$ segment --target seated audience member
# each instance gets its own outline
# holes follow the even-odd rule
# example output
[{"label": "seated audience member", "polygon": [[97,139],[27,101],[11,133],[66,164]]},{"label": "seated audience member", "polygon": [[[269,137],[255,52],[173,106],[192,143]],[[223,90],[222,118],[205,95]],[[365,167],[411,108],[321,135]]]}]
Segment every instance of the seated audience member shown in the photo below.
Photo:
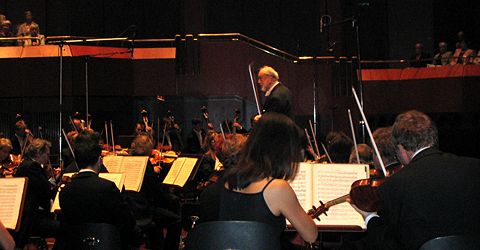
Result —
[{"label": "seated audience member", "polygon": [[[14,35],[11,31],[11,25],[12,25],[11,21],[7,20],[6,20],[1,23],[0,36],[0,38],[3,38],[14,37]],[[10,40],[0,41],[0,46],[15,46],[17,45],[17,41],[12,39],[13,40]]]},{"label": "seated audience member", "polygon": [[[40,30],[38,24],[33,21],[33,19],[32,12],[28,10],[24,12],[24,14],[25,22],[19,25],[18,27],[17,36],[20,37],[32,36],[32,28],[35,28],[38,34]],[[18,41],[19,45],[24,45],[24,41],[22,40],[20,40]]]},{"label": "seated audience member", "polygon": [[[398,161],[396,157],[396,148],[392,140],[392,127],[386,127],[384,128],[378,128],[373,132],[373,136],[376,143],[382,159],[385,168],[387,172],[387,177],[401,170],[402,166]],[[384,177],[383,170],[381,169],[380,160],[373,150],[373,161],[376,172],[376,176],[381,178]]]},{"label": "seated audience member", "polygon": [[367,226],[367,249],[417,249],[429,240],[440,236],[459,235],[471,235],[478,238],[480,228],[476,222],[480,221],[480,178],[480,160],[472,158],[461,157],[438,150],[438,138],[436,126],[428,116],[418,111],[408,111],[398,116],[393,126],[392,135],[397,157],[404,166],[402,170],[389,177],[378,189],[378,194],[384,206],[376,213],[369,213],[360,210],[353,205],[364,218]]},{"label": "seated audience member", "polygon": [[353,147],[353,143],[352,139],[348,137],[345,133],[341,132],[330,132],[326,137],[327,146],[327,150],[330,156],[333,163],[348,163],[352,147]]},{"label": "seated audience member", "polygon": [[0,249],[9,250],[14,250],[15,248],[15,243],[12,237],[5,227],[4,226],[2,222],[0,220]]},{"label": "seated audience member", "polygon": [[51,143],[42,139],[34,139],[26,148],[23,161],[17,169],[14,177],[27,177],[28,181],[24,208],[22,217],[21,228],[18,234],[15,234],[16,243],[19,248],[24,246],[28,237],[32,235],[49,236],[57,236],[59,229],[59,223],[53,219],[50,213],[51,202],[56,194],[55,176],[53,176],[53,171],[50,165],[50,161],[49,157],[50,153]]},{"label": "seated audience member", "polygon": [[[166,188],[162,186],[158,177],[155,173],[153,165],[148,160],[140,193],[146,201],[146,211],[141,211],[133,206],[136,217],[142,219],[147,216],[151,216],[152,220],[155,222],[153,227],[148,231],[149,239],[148,245],[149,249],[164,249],[178,249],[181,231],[180,210],[180,199]],[[149,134],[144,132],[137,135],[133,141],[131,153],[134,156],[150,156],[153,149],[153,142]],[[133,192],[129,191],[125,194],[132,199],[138,199]],[[163,228],[167,229],[164,243],[162,243],[163,239]]]},{"label": "seated audience member", "polygon": [[135,224],[135,220],[130,209],[122,198],[119,190],[113,182],[99,177],[98,174],[102,161],[100,157],[101,151],[101,147],[99,144],[99,137],[98,133],[83,131],[76,137],[74,153],[76,157],[76,161],[80,169],[79,173],[75,175],[71,178],[71,182],[66,184],[60,191],[60,206],[62,210],[63,218],[66,226],[87,223],[106,223],[114,225],[118,228],[121,234],[124,245],[130,244],[134,244],[135,236],[134,230]]},{"label": "seated audience member", "polygon": [[[369,145],[365,144],[358,144],[357,147],[359,156],[360,164],[372,164],[373,160],[372,153],[372,149]],[[355,148],[353,147],[349,157],[349,163],[358,163],[358,161],[356,155]]]},{"label": "seated audience member", "polygon": [[447,50],[447,43],[445,42],[440,42],[438,45],[439,53],[438,53],[434,56],[433,63],[435,65],[449,65],[452,58],[452,52],[448,51]]},{"label": "seated audience member", "polygon": [[30,46],[45,45],[45,36],[39,33],[38,28],[38,26],[34,26],[30,27],[30,37],[32,37],[32,39],[23,40],[23,45],[26,46]]},{"label": "seated audience member", "polygon": [[410,67],[415,67],[417,68],[426,67],[429,61],[431,61],[431,58],[429,53],[424,52],[424,47],[422,43],[417,43],[415,46],[415,53],[410,59]]},{"label": "seated audience member", "polygon": [[479,50],[476,57],[475,58],[473,62],[476,64],[480,64],[480,50]]},{"label": "seated audience member", "polygon": [[0,14],[0,25],[6,20],[7,20],[6,16],[2,14]]},{"label": "seated audience member", "polygon": [[465,64],[472,63],[473,61],[472,57],[474,56],[474,52],[473,50],[468,48],[468,43],[464,40],[460,42],[459,43],[453,55],[453,57],[450,63],[451,65],[460,64]]},{"label": "seated audience member", "polygon": [[299,162],[303,159],[302,151],[303,147],[303,132],[288,116],[271,112],[262,116],[241,150],[239,156],[238,163],[227,170],[222,180],[215,184],[219,194],[209,201],[209,207],[201,207],[202,213],[211,220],[255,221],[268,224],[277,230],[279,239],[286,226],[285,218],[287,218],[305,241],[314,242],[317,237],[317,229],[314,222],[306,213],[300,205],[296,196],[288,181],[295,177]]}]

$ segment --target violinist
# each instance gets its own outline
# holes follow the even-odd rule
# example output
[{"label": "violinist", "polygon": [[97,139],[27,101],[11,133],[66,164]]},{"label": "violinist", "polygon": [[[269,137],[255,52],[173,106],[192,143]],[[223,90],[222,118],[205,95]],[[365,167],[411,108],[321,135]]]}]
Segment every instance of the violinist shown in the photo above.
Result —
[{"label": "violinist", "polygon": [[[382,157],[383,162],[387,172],[388,177],[397,172],[400,171],[403,166],[398,161],[396,157],[396,148],[392,140],[392,127],[386,127],[382,128],[379,128],[374,131],[373,136]],[[375,169],[375,173],[374,177],[384,178],[384,175],[380,165],[379,158],[373,153],[374,157],[373,158],[373,162]]]},{"label": "violinist", "polygon": [[238,161],[235,165],[226,171],[224,178],[215,184],[219,193],[213,196],[208,207],[201,207],[204,213],[210,214],[209,218],[213,220],[257,221],[268,224],[276,229],[279,241],[280,235],[286,227],[285,218],[289,220],[305,241],[314,243],[318,233],[314,221],[308,216],[300,205],[296,196],[288,181],[295,177],[298,164],[303,159],[302,152],[303,145],[302,140],[303,132],[288,116],[272,112],[264,114],[250,135],[239,154]]},{"label": "violinist", "polygon": [[[99,170],[102,164],[101,153],[101,147],[99,143],[99,134],[85,131],[79,133],[75,140],[75,147],[74,152],[78,166],[80,170],[78,174],[71,178],[71,182],[67,183],[61,190],[59,196],[59,200],[62,211],[64,225],[76,225],[84,223],[108,223],[116,226],[120,232],[122,240],[125,245],[136,241],[134,230],[135,220],[130,209],[122,198],[119,190],[114,183],[98,176]],[[72,249],[71,245],[66,249]]]},{"label": "violinist", "polygon": [[[135,215],[141,217],[150,216],[155,223],[148,233],[149,241],[149,249],[161,249],[163,232],[163,227],[167,228],[167,234],[165,238],[165,249],[178,249],[179,240],[181,231],[180,216],[180,207],[179,198],[168,190],[169,189],[161,185],[160,181],[154,170],[154,166],[148,160],[140,193],[147,202],[142,204],[147,204],[146,214],[141,214]],[[153,148],[153,142],[147,133],[143,133],[136,136],[132,143],[132,155],[137,156],[150,156]],[[138,197],[130,191],[125,194],[131,198]],[[140,209],[132,209],[135,211],[143,211]]]},{"label": "violinist", "polygon": [[42,139],[34,139],[26,148],[23,161],[17,169],[14,177],[28,177],[27,189],[20,230],[15,236],[17,247],[23,247],[30,235],[54,236],[58,234],[59,228],[59,223],[52,218],[50,212],[51,201],[54,197],[56,193],[56,186],[54,181],[59,173],[54,173],[51,167],[49,157],[50,153],[51,143]]},{"label": "violinist", "polygon": [[352,147],[354,146],[352,139],[342,132],[333,132],[328,133],[326,137],[327,146],[327,150],[331,157],[333,163],[348,163]]},{"label": "violinist", "polygon": [[395,146],[397,159],[405,166],[401,171],[389,177],[377,190],[383,205],[377,212],[369,213],[352,206],[364,217],[367,228],[367,241],[368,249],[417,249],[429,240],[440,236],[457,235],[479,235],[480,229],[477,222],[480,221],[480,181],[480,160],[476,159],[456,156],[438,150],[438,139],[437,130],[430,117],[421,112],[413,110],[398,115],[392,129],[392,141]]},{"label": "violinist", "polygon": [[12,149],[12,145],[10,140],[5,138],[0,138],[0,178],[5,177],[12,177],[17,166],[15,162],[11,159],[13,155],[9,154]]}]

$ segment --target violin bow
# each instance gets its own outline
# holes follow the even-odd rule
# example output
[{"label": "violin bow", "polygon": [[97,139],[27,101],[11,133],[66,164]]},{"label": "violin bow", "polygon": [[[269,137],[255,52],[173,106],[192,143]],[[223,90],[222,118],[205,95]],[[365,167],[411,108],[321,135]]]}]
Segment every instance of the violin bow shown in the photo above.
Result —
[{"label": "violin bow", "polygon": [[307,129],[306,128],[304,129],[307,139],[308,142],[310,147],[311,147],[314,154],[315,154],[314,156],[316,160],[319,160],[320,158],[320,156],[319,156],[317,151],[316,153],[311,142],[311,138],[310,137]]},{"label": "violin bow", "polygon": [[70,142],[66,134],[64,129],[62,127],[62,133],[67,144],[70,152],[71,152],[73,158],[76,166],[78,170],[80,170],[76,162],[76,158],[72,147]]},{"label": "violin bow", "polygon": [[379,162],[384,175],[385,176],[387,176],[387,172],[382,158],[379,151],[376,143],[374,139],[369,125],[362,107],[359,100],[356,92],[354,87],[352,85],[352,92],[354,96],[356,102],[362,117],[363,121],[364,121],[373,146],[376,154],[379,159]]},{"label": "violin bow", "polygon": [[226,138],[223,128],[222,123],[220,123],[220,128],[222,136],[225,142]]},{"label": "violin bow", "polygon": [[109,141],[108,128],[107,121],[105,121],[104,127],[105,127],[104,131],[105,131],[106,142],[107,146],[107,150],[109,151],[108,149],[109,145]]},{"label": "violin bow", "polygon": [[248,67],[249,71],[249,74],[251,82],[254,95],[257,108],[258,114],[261,115],[262,113],[260,108],[259,99],[257,94],[257,90],[254,79],[252,67],[253,63],[254,62],[250,63]]},{"label": "violin bow", "polygon": [[355,151],[356,155],[357,163],[360,164],[360,159],[358,150],[358,146],[357,145],[355,132],[352,119],[351,113],[350,109],[348,109],[348,113],[350,124],[352,135],[352,137],[354,144]]},{"label": "violin bow", "polygon": [[[314,139],[315,148],[317,152],[318,155],[320,155],[320,152],[318,146],[318,141],[317,143],[315,132],[313,128],[313,124],[312,124],[311,120],[309,120],[309,124],[313,139]],[[330,157],[328,157],[330,162],[331,164],[331,160]]]},{"label": "violin bow", "polygon": [[110,132],[112,144],[112,146],[113,152],[112,150],[114,157],[116,154],[115,147],[114,138],[113,123],[110,119]]}]

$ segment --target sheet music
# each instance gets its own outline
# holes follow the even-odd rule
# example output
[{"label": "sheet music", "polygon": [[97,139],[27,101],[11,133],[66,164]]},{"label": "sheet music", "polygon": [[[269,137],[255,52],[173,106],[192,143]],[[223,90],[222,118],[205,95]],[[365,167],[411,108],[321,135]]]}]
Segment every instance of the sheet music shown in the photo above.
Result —
[{"label": "sheet music", "polygon": [[182,167],[186,159],[187,158],[179,157],[181,158],[177,158],[173,163],[168,173],[163,182],[163,183],[168,184],[174,185],[176,179],[181,170]]},{"label": "sheet music", "polygon": [[181,157],[176,159],[172,165],[170,170],[163,182],[165,184],[176,185],[182,187],[183,187],[188,180],[196,164],[198,159],[197,158]]},{"label": "sheet music", "polygon": [[[368,178],[368,165],[354,164],[315,164],[313,169],[314,173],[313,188],[315,189],[313,192],[313,202],[318,204],[321,199],[324,203],[349,193],[351,185],[355,180]],[[315,220],[318,225],[358,225],[365,229],[366,227],[364,221],[361,215],[353,209],[349,203],[344,203],[331,207],[327,213],[329,216],[321,215],[320,217],[321,221]]]},{"label": "sheet music", "polygon": [[188,180],[189,176],[190,176],[193,169],[194,168],[197,161],[197,159],[195,158],[185,158],[185,160],[181,169],[174,183],[176,185],[183,187]]},{"label": "sheet music", "polygon": [[312,170],[313,164],[309,163],[301,162],[297,174],[294,180],[289,183],[294,191],[295,190],[298,200],[301,206],[307,211],[312,208],[313,200],[312,201],[313,196],[312,191],[313,193],[312,186]]},{"label": "sheet music", "polygon": [[0,208],[0,219],[6,228],[14,230],[17,228],[17,223],[19,222],[19,218],[21,210],[22,200],[23,199],[26,182],[26,178],[0,178],[0,201],[1,199]]},{"label": "sheet music", "polygon": [[106,156],[102,158],[103,162],[103,163],[107,169],[110,173],[121,173],[122,171],[122,166],[123,156]]},{"label": "sheet music", "polygon": [[122,164],[122,171],[125,175],[125,180],[124,184],[126,190],[130,190],[134,191],[139,192],[141,188],[143,180],[148,159],[148,156],[124,156]]}]

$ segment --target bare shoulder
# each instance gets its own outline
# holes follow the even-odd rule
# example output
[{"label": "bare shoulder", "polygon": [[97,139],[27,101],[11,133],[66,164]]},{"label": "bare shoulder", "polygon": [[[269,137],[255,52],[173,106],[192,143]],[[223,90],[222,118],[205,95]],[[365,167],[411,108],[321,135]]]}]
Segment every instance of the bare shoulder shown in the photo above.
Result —
[{"label": "bare shoulder", "polygon": [[271,196],[273,196],[280,199],[287,198],[287,199],[292,195],[294,195],[294,192],[288,181],[281,179],[274,179],[265,190],[266,195]]}]

